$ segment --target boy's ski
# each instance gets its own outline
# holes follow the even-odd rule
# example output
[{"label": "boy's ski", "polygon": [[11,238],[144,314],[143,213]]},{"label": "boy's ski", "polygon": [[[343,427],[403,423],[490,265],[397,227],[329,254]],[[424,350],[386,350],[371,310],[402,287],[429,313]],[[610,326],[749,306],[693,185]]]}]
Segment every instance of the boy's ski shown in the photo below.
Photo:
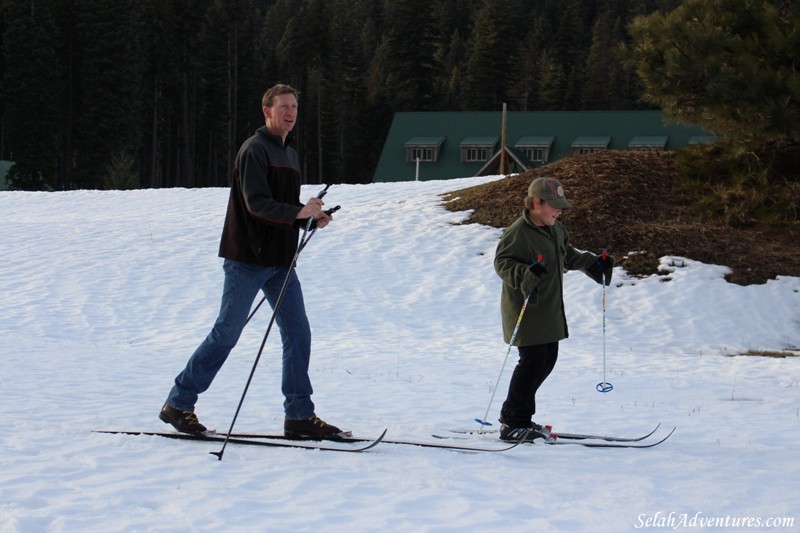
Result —
[{"label": "boy's ski", "polygon": [[[547,445],[575,445],[596,448],[649,448],[657,446],[670,438],[677,428],[673,428],[666,436],[656,441],[644,443],[641,441],[652,435],[655,431],[641,437],[615,437],[580,434],[566,434],[572,437],[566,437],[559,433],[553,433],[550,439],[538,439],[531,441],[527,441],[527,443],[534,444],[540,442]],[[442,439],[454,438],[467,440],[467,437],[458,437],[438,435],[433,436]],[[481,432],[472,432],[475,434],[485,434],[489,431],[483,431]],[[465,429],[464,433],[469,434]]]},{"label": "boy's ski", "polygon": [[677,428],[673,428],[666,436],[657,441],[645,443],[634,441],[623,442],[605,441],[586,442],[583,440],[566,440],[568,441],[551,440],[545,441],[545,444],[550,445],[573,445],[597,448],[651,448],[661,444],[671,437]]},{"label": "boy's ski", "polygon": [[[387,432],[385,429],[377,439],[365,439],[355,440],[342,439],[318,441],[308,440],[293,440],[280,436],[264,436],[273,440],[268,440],[232,437],[226,441],[230,444],[250,445],[272,447],[286,447],[310,449],[327,451],[350,452],[362,452],[370,449],[382,442]],[[165,437],[173,439],[218,442],[225,442],[225,434],[210,433],[206,434],[191,434],[171,432],[130,431],[115,430],[97,430],[92,433],[116,434]],[[360,443],[360,446],[336,446],[335,443],[351,443],[353,442]]]},{"label": "boy's ski", "polygon": [[652,436],[660,427],[662,423],[659,423],[653,430],[646,434],[636,437],[624,437],[604,435],[573,433],[565,433],[555,432],[554,434],[558,439],[577,440],[600,440],[610,442],[638,442],[646,439]]},{"label": "boy's ski", "polygon": [[[600,440],[610,442],[638,442],[646,439],[651,436],[661,427],[660,422],[653,430],[646,434],[634,437],[624,437],[608,435],[575,433],[564,433],[555,431],[551,431],[551,435],[555,436],[556,439],[575,440]],[[473,435],[494,434],[498,433],[498,430],[486,430],[454,429],[447,432],[459,435]],[[437,438],[456,438],[443,435],[436,435]]]}]

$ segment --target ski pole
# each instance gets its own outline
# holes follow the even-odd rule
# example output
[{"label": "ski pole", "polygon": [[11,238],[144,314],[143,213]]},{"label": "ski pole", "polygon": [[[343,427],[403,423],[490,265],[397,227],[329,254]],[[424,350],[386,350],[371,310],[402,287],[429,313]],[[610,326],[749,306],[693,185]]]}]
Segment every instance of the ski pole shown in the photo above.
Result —
[{"label": "ski pole", "polygon": [[245,322],[245,326],[247,325],[252,318],[256,313],[263,303],[265,299],[263,296],[262,298],[256,306],[251,312],[247,318]]},{"label": "ski pole", "polygon": [[[297,256],[307,244],[316,231],[316,225],[311,230],[307,237],[301,238],[300,244],[298,245]],[[259,302],[250,314],[246,320],[245,325],[250,321],[255,314],[267,298],[263,295]],[[324,211],[327,215],[331,215],[342,208],[338,205],[334,207]]]},{"label": "ski pole", "polygon": [[[305,228],[296,252],[291,262],[285,279],[273,309],[273,313],[247,380],[236,410],[221,448],[218,452],[208,452],[214,455],[221,461],[228,442],[233,431],[234,426],[239,414],[264,348],[282,302],[287,287],[292,274],[295,268],[298,257],[300,253],[316,230],[316,226],[312,229],[314,218],[310,217]],[[324,197],[330,185],[328,184],[324,188],[316,197],[320,199]],[[338,210],[338,207],[332,211]]]},{"label": "ski pole", "polygon": [[508,346],[507,351],[496,382],[494,387],[485,413],[483,419],[476,418],[473,420],[481,425],[481,429],[485,426],[491,426],[492,424],[486,420],[492,404],[497,389],[511,350],[521,324],[522,319],[530,297],[532,293],[529,293],[526,297],[524,301]]},{"label": "ski pole", "polygon": [[[606,377],[606,286],[604,273],[601,273],[602,291],[602,340],[603,362],[603,381],[595,386],[598,392],[605,393],[609,392],[613,389],[613,385],[607,382]],[[604,263],[607,257],[607,251],[605,248],[602,252],[602,257]]]}]

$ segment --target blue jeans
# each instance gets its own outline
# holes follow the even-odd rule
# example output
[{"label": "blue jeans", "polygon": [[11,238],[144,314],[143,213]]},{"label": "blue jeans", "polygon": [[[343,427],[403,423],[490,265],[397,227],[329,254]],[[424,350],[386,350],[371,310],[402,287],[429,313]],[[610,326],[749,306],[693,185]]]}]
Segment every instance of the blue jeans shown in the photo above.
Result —
[{"label": "blue jeans", "polygon": [[[177,377],[167,399],[168,404],[175,408],[183,410],[193,409],[199,395],[207,390],[238,340],[244,327],[254,299],[261,289],[273,310],[290,267],[265,267],[225,259],[223,266],[225,277],[219,315],[212,330],[190,358],[185,368]],[[284,405],[285,417],[289,419],[306,419],[314,416],[314,405],[310,398],[313,392],[308,373],[311,347],[311,333],[305,309],[301,285],[293,268],[275,321],[282,337],[282,392],[285,398]]]}]

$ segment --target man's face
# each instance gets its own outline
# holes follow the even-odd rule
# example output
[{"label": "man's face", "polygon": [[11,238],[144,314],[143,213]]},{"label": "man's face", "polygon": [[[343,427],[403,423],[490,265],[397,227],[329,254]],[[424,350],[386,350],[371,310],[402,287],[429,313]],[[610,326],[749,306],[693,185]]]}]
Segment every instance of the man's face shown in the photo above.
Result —
[{"label": "man's face", "polygon": [[273,133],[285,138],[294,127],[296,123],[298,103],[294,94],[287,93],[275,96],[272,103],[272,106],[263,108],[267,128]]}]

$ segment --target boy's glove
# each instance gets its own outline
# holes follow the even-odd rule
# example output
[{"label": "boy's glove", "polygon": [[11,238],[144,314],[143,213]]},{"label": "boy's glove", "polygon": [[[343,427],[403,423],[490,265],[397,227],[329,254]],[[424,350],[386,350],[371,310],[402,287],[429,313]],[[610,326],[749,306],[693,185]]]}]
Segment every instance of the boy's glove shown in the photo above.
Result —
[{"label": "boy's glove", "polygon": [[588,271],[591,277],[599,284],[603,283],[607,286],[609,285],[612,277],[613,268],[615,263],[614,257],[609,255],[604,251],[602,255],[597,258],[595,262],[589,267]]},{"label": "boy's glove", "polygon": [[541,254],[537,262],[531,263],[528,267],[531,272],[539,278],[548,272],[547,271],[544,265]]}]

